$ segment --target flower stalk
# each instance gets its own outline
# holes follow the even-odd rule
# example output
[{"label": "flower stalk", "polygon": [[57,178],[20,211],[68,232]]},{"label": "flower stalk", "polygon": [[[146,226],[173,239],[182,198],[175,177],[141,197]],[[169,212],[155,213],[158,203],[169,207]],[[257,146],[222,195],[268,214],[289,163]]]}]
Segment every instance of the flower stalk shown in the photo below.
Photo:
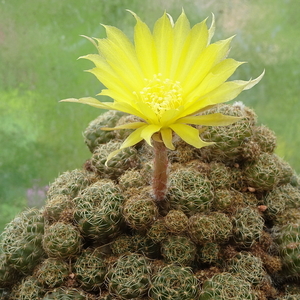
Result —
[{"label": "flower stalk", "polygon": [[167,149],[163,142],[155,141],[153,141],[154,155],[154,165],[153,178],[152,187],[155,200],[160,202],[164,200],[167,192],[168,176],[168,162]]}]

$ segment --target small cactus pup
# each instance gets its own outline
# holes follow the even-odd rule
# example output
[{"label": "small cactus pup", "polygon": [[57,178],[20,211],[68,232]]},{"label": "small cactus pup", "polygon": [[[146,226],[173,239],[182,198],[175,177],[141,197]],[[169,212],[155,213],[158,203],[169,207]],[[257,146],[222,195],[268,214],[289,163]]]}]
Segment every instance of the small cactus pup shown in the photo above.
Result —
[{"label": "small cactus pup", "polygon": [[152,283],[149,293],[150,297],[155,300],[166,299],[183,300],[187,300],[198,299],[200,288],[199,283],[197,279],[194,275],[192,271],[189,267],[184,267],[174,264],[170,264],[163,268],[159,271],[153,276]]},{"label": "small cactus pup", "polygon": [[107,275],[107,280],[110,293],[122,299],[133,299],[141,297],[147,294],[150,284],[151,269],[150,264],[147,259],[143,256],[138,254],[133,253],[121,256],[120,256],[116,262],[109,271]]},{"label": "small cactus pup", "polygon": [[[134,29],[134,46],[123,32],[113,26],[105,26],[108,39],[96,39],[88,38],[96,47],[99,53],[86,55],[82,57],[93,62],[96,67],[89,71],[94,74],[107,88],[100,93],[113,98],[113,102],[103,102],[91,97],[77,99],[71,98],[60,101],[82,103],[103,109],[110,109],[136,116],[112,127],[109,123],[101,128],[106,131],[131,129],[135,130],[128,135],[123,143],[118,145],[118,149],[110,148],[111,153],[107,153],[105,167],[110,167],[110,162],[115,156],[126,148],[133,146],[144,140],[154,149],[153,175],[152,184],[153,194],[156,201],[166,201],[168,182],[168,149],[175,150],[173,139],[174,134],[193,147],[200,148],[214,144],[213,142],[201,140],[200,133],[204,130],[193,126],[227,126],[240,120],[242,116],[224,114],[218,111],[210,111],[212,106],[229,101],[235,98],[244,90],[250,89],[260,81],[265,72],[255,79],[247,81],[226,81],[242,63],[227,57],[230,47],[231,38],[210,45],[210,40],[214,33],[214,18],[210,29],[206,25],[206,20],[197,25],[201,30],[190,29],[188,18],[183,11],[175,23],[169,14],[164,13],[162,17],[156,22],[153,34],[145,23],[134,13],[130,11],[136,20],[136,25]],[[99,122],[100,124],[106,119],[105,115]],[[98,134],[95,134],[93,140],[97,139]],[[250,133],[242,137],[244,140]],[[93,152],[94,147],[89,145]]]},{"label": "small cactus pup", "polygon": [[218,300],[227,300],[231,299],[238,300],[256,300],[257,298],[253,292],[251,288],[251,284],[238,276],[233,275],[230,273],[225,272],[221,273],[215,275],[206,281],[204,282],[200,296],[198,299],[201,300],[207,300],[211,299]]},{"label": "small cactus pup", "polygon": [[[28,275],[43,258],[45,254],[42,244],[44,229],[44,218],[41,211],[36,209],[28,209],[21,213],[6,226],[1,236],[1,242],[0,247],[3,253],[2,255],[4,259],[3,266],[5,268],[9,265],[23,275]],[[4,272],[4,277],[0,280],[7,281],[5,278],[14,277],[14,270],[8,270]],[[6,262],[8,265],[5,266]]]},{"label": "small cactus pup", "polygon": [[45,233],[43,240],[43,247],[45,251],[49,257],[67,259],[65,258],[70,258],[75,256],[81,251],[82,245],[82,239],[80,234],[78,230],[75,226],[61,222],[57,222],[52,225],[46,228]]}]

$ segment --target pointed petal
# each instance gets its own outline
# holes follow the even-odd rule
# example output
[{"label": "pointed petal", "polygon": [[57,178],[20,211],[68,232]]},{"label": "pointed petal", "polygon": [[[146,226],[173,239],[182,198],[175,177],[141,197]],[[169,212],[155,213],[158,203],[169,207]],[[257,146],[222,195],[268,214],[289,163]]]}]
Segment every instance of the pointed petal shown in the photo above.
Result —
[{"label": "pointed petal", "polygon": [[178,107],[177,109],[170,109],[168,110],[163,113],[160,119],[160,123],[161,125],[166,127],[170,124],[174,123],[177,118],[178,120],[178,117],[182,112],[184,109],[183,105],[182,107]]},{"label": "pointed petal", "polygon": [[250,80],[246,87],[243,89],[246,90],[250,89],[258,83],[260,82],[260,81],[263,77],[265,73],[265,70],[264,70],[261,75],[256,78],[257,79]]},{"label": "pointed petal", "polygon": [[161,128],[161,126],[159,125],[152,124],[150,125],[145,126],[141,133],[141,137],[151,146],[151,138],[154,133],[158,132]]},{"label": "pointed petal", "polygon": [[226,81],[235,71],[239,66],[243,64],[243,62],[239,62],[234,60],[235,59],[225,59],[212,68],[211,70],[203,80],[200,85],[193,90],[186,98],[186,102],[189,102],[190,99],[194,99],[196,97],[200,95],[203,96],[208,93],[215,89]]},{"label": "pointed petal", "polygon": [[170,71],[172,60],[173,54],[174,34],[172,25],[166,13],[161,17],[161,18],[157,20],[154,26],[153,35],[155,43],[157,53],[158,63],[158,68],[159,72],[166,78],[170,78]]},{"label": "pointed petal", "polygon": [[159,123],[158,118],[154,111],[153,110],[147,103],[139,102],[135,104],[139,112],[143,115],[143,119],[148,123],[157,124]]},{"label": "pointed petal", "polygon": [[109,160],[118,154],[121,150],[134,145],[140,142],[140,141],[144,139],[141,137],[141,133],[145,126],[148,126],[146,125],[137,129],[128,136],[122,144],[120,148],[120,149],[114,151],[109,154],[106,161],[105,165],[107,166]]},{"label": "pointed petal", "polygon": [[182,82],[182,87],[184,91],[184,97],[191,93],[203,80],[214,66],[219,63],[223,59],[224,59],[228,52],[230,43],[233,38],[228,38],[230,39],[219,41],[210,45],[206,48],[204,50],[198,57],[190,71],[187,75]]},{"label": "pointed petal", "polygon": [[100,52],[105,58],[108,63],[112,68],[124,82],[128,85],[132,87],[132,89],[142,87],[143,83],[144,76],[143,76],[136,56],[134,47],[125,34],[120,30],[114,27],[110,26],[105,26],[109,38],[105,39],[97,39],[98,44],[98,48]]},{"label": "pointed petal", "polygon": [[129,11],[135,18],[137,22],[134,31],[134,38],[136,53],[139,63],[146,78],[152,78],[154,74],[158,74],[158,66],[157,57],[154,40],[150,30],[148,26],[143,22],[141,20],[133,11]]},{"label": "pointed petal", "polygon": [[208,31],[208,44],[209,44],[215,32],[215,17],[213,13],[212,14],[212,22],[210,27]]},{"label": "pointed petal", "polygon": [[85,104],[99,108],[104,109],[109,109],[111,108],[107,105],[94,98],[90,97],[85,97],[83,98],[78,99],[74,98],[70,98],[61,100],[58,102],[72,102]]},{"label": "pointed petal", "polygon": [[240,120],[241,118],[239,117],[224,115],[220,113],[214,113],[212,114],[196,116],[190,116],[179,119],[176,123],[178,123],[183,124],[181,123],[197,125],[214,126],[226,126],[234,123]]},{"label": "pointed petal", "polygon": [[163,128],[161,130],[160,129],[161,135],[163,142],[168,149],[174,150],[175,148],[172,142],[173,137],[172,130],[169,128]]},{"label": "pointed petal", "polygon": [[97,44],[93,38],[83,35],[79,35],[82,37],[86,38],[88,40],[97,48]]},{"label": "pointed petal", "polygon": [[129,123],[114,127],[102,127],[101,130],[108,131],[114,130],[127,129],[136,129],[141,127],[145,125],[145,123],[143,122],[132,122],[134,123]]},{"label": "pointed petal", "polygon": [[181,57],[182,51],[183,47],[184,49],[185,42],[189,34],[190,30],[190,24],[183,10],[182,12],[174,26],[174,42],[172,63],[171,67],[170,76],[171,79],[174,79],[179,62]]},{"label": "pointed petal", "polygon": [[141,135],[142,131],[149,125],[145,125],[141,127],[132,132],[125,140],[122,144],[120,148],[123,149],[134,145],[138,143],[143,139]]},{"label": "pointed petal", "polygon": [[187,37],[182,50],[177,69],[175,77],[179,81],[183,81],[193,66],[197,58],[205,48],[207,46],[208,36],[208,31],[206,23],[206,19],[200,23],[196,24],[190,31],[188,37]]},{"label": "pointed petal", "polygon": [[105,70],[101,68],[96,68],[86,71],[92,73],[105,87],[109,89],[117,92],[122,95],[126,98],[128,98],[128,96],[132,95],[132,86],[126,85],[118,75],[113,73],[108,72]]},{"label": "pointed petal", "polygon": [[199,130],[188,125],[184,124],[173,124],[169,126],[180,138],[189,144],[197,148],[199,148],[213,144],[214,143],[209,142],[205,142],[202,140],[201,139],[199,135]]},{"label": "pointed petal", "polygon": [[249,83],[245,81],[230,81],[224,83],[216,89],[206,95],[193,103],[186,109],[185,110],[183,115],[182,113],[182,117],[195,114],[196,113],[200,110],[206,107],[217,104],[227,102],[237,97],[243,90],[247,85]]}]

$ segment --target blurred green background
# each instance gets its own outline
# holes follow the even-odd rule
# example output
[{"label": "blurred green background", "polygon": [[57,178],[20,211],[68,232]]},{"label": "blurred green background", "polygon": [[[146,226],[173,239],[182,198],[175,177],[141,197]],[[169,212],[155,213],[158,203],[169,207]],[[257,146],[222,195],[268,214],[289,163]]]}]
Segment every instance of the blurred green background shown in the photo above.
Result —
[{"label": "blurred green background", "polygon": [[278,139],[277,153],[292,165],[296,172],[300,172],[299,150],[300,146],[300,123],[298,118],[300,110],[300,58],[299,51],[300,5],[299,0],[235,0],[227,1],[209,0],[30,0],[0,0],[0,152],[0,233],[6,223],[27,205],[43,205],[46,187],[62,172],[81,167],[90,154],[83,141],[82,133],[90,121],[102,112],[92,107],[67,103],[57,103],[61,98],[93,96],[102,90],[99,82],[90,74],[82,72],[92,66],[90,62],[76,59],[82,55],[95,52],[93,45],[81,36],[104,37],[105,33],[100,23],[118,26],[130,36],[135,23],[133,18],[125,9],[133,10],[152,27],[157,18],[166,10],[176,19],[183,7],[193,25],[214,13],[217,27],[214,40],[222,39],[237,34],[232,44],[231,57],[248,62],[237,71],[235,77],[244,80],[257,76],[266,68],[266,75],[260,84],[254,88],[241,94],[237,99],[254,108],[261,122],[276,132]]}]

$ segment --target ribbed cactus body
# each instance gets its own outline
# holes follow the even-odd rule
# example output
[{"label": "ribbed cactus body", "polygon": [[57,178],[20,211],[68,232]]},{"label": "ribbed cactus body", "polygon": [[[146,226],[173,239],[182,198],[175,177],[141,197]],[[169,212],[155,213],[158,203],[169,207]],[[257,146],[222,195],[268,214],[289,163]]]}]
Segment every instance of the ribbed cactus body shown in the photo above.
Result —
[{"label": "ribbed cactus body", "polygon": [[148,229],[157,218],[158,216],[158,209],[154,201],[150,197],[149,195],[141,193],[140,195],[131,197],[124,203],[123,210],[123,214],[126,221],[129,226],[134,229],[141,231]]},{"label": "ribbed cactus body", "polygon": [[66,262],[61,259],[57,258],[47,258],[39,265],[35,271],[35,277],[37,278],[38,282],[46,288],[53,288],[59,286],[61,286],[66,280],[70,272],[69,271],[69,266]]},{"label": "ribbed cactus body", "polygon": [[189,168],[183,168],[175,171],[170,174],[170,184],[168,192],[168,197],[172,209],[176,209],[181,210],[188,215],[190,215],[208,210],[212,202],[213,198],[213,194],[210,181],[201,174],[201,173]]},{"label": "ribbed cactus body", "polygon": [[112,152],[118,150],[123,142],[113,140],[105,144],[101,144],[94,150],[93,155],[91,159],[91,163],[93,167],[100,175],[108,178],[115,179],[124,173],[127,169],[138,167],[140,163],[139,160],[136,149],[132,147],[121,150],[117,155],[112,158],[106,163],[108,155]]},{"label": "ribbed cactus body", "polygon": [[239,161],[248,157],[249,156],[252,160],[259,152],[259,150],[254,149],[253,153],[249,155],[249,146],[251,143],[251,138],[254,126],[256,122],[256,114],[250,109],[239,103],[235,105],[221,105],[211,109],[206,113],[221,113],[227,115],[242,117],[240,118],[242,119],[231,125],[223,126],[209,127],[202,135],[205,140],[215,142],[215,144],[209,149],[205,147],[200,150],[201,155],[205,158],[211,161],[213,160],[226,162],[231,161]]},{"label": "ribbed cactus body", "polygon": [[196,246],[188,237],[184,236],[169,236],[169,238],[162,242],[161,249],[162,247],[162,255],[167,263],[176,263],[180,265],[189,266],[194,262],[196,255]]},{"label": "ribbed cactus body", "polygon": [[283,275],[291,277],[299,278],[300,274],[300,220],[296,223],[289,223],[282,226],[276,229],[274,233],[275,235],[275,239],[279,247],[280,256],[281,256],[283,264]]},{"label": "ribbed cactus body", "polygon": [[44,230],[44,219],[41,211],[34,209],[28,209],[19,215],[6,226],[1,236],[1,247],[6,258],[8,264],[12,265],[14,269],[24,274],[29,274],[44,256],[44,251],[42,246],[42,242]]},{"label": "ribbed cactus body", "polygon": [[49,187],[47,194],[47,198],[50,199],[57,195],[66,195],[72,198],[76,196],[81,189],[83,189],[92,183],[95,179],[96,175],[92,173],[78,169],[73,170],[65,172],[58,177]]},{"label": "ribbed cactus body", "polygon": [[188,232],[193,241],[198,244],[204,244],[208,242],[218,242],[222,243],[227,241],[230,236],[232,231],[232,227],[231,220],[223,213],[215,212],[209,215],[203,214],[197,214],[189,218]]},{"label": "ribbed cactus body", "polygon": [[37,300],[42,299],[45,293],[45,291],[39,283],[35,277],[29,276],[22,280],[20,284],[16,285],[13,290],[12,293],[10,300]]},{"label": "ribbed cactus body", "polygon": [[96,148],[101,144],[109,143],[108,142],[115,137],[116,134],[115,131],[104,131],[100,129],[103,127],[114,127],[119,120],[124,114],[125,113],[114,111],[109,111],[104,113],[91,122],[86,129],[83,134],[84,138],[84,141],[88,147],[91,152],[93,153]]},{"label": "ribbed cactus body", "polygon": [[82,290],[77,288],[58,288],[51,291],[50,291],[41,299],[44,300],[93,300],[93,296],[86,293]]},{"label": "ribbed cactus body", "polygon": [[107,265],[103,255],[99,249],[87,249],[83,251],[77,259],[74,265],[74,270],[78,280],[81,284],[84,289],[90,291],[95,290],[99,290],[104,281],[107,270]]},{"label": "ribbed cactus body", "polygon": [[217,112],[242,117],[234,125],[204,128],[197,126],[202,139],[217,142],[211,146],[197,149],[174,136],[173,143],[176,149],[168,152],[169,166],[166,198],[161,201],[155,200],[152,188],[153,158],[153,148],[143,141],[132,147],[124,149],[106,163],[107,157],[112,151],[117,150],[132,130],[102,131],[101,127],[112,127],[138,120],[134,117],[113,112],[107,112],[92,122],[84,133],[85,141],[92,153],[91,157],[82,168],[63,173],[50,185],[45,206],[41,210],[29,209],[20,214],[7,225],[0,239],[0,298],[4,300],[126,300],[272,300],[299,299],[300,257],[300,180],[289,164],[273,153],[276,143],[275,134],[265,126],[256,124],[256,117],[253,111],[239,103],[232,105],[213,106],[210,112]]},{"label": "ribbed cactus body", "polygon": [[199,290],[200,290],[198,282],[191,269],[187,267],[183,267],[176,265],[171,264],[163,268],[155,274],[153,278],[151,287],[149,291],[150,297],[155,300],[166,300],[170,299],[179,300],[189,300],[198,299]]},{"label": "ribbed cactus body", "polygon": [[151,271],[149,262],[141,255],[133,254],[129,254],[120,257],[116,262],[108,273],[107,278],[109,289],[112,295],[116,295],[122,299],[132,299],[136,298],[141,297],[146,294],[149,288],[150,284],[150,277]]},{"label": "ribbed cactus body", "polygon": [[237,211],[233,218],[233,237],[235,242],[243,247],[251,247],[255,241],[258,241],[261,237],[264,225],[264,221],[258,211],[248,206],[240,209]]},{"label": "ribbed cactus body", "polygon": [[208,300],[212,299],[217,300],[255,300],[257,299],[253,292],[252,293],[251,284],[238,276],[235,276],[229,273],[224,272],[219,274],[215,275],[208,280],[204,282],[199,300]]},{"label": "ribbed cactus body", "polygon": [[76,227],[70,224],[66,224],[61,222],[57,222],[45,229],[45,234],[43,240],[43,247],[45,251],[49,257],[58,258],[70,258],[76,256],[81,251],[82,245],[82,239],[79,232]]},{"label": "ribbed cactus body", "polygon": [[123,197],[119,188],[110,180],[103,179],[98,181],[81,192],[81,193],[78,197],[74,199],[75,204],[74,213],[74,217],[81,232],[84,237],[95,240],[96,239],[102,239],[103,242],[115,236],[119,233],[124,222],[123,220],[122,211]]}]

